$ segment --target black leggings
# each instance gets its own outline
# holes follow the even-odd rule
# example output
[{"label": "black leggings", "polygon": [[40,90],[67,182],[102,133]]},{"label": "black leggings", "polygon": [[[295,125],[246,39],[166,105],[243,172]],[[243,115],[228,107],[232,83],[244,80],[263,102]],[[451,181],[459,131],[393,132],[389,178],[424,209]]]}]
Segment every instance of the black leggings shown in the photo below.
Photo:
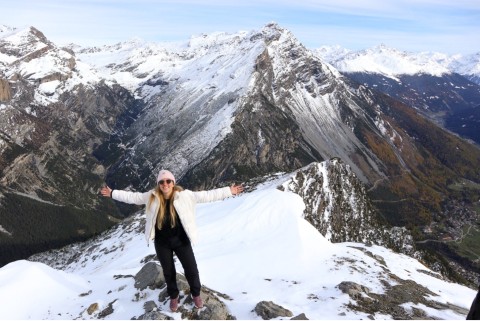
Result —
[{"label": "black leggings", "polygon": [[200,295],[201,286],[198,269],[192,247],[190,242],[181,241],[177,238],[166,241],[156,238],[154,243],[157,256],[162,267],[167,286],[167,292],[170,298],[178,298],[179,292],[176,280],[176,272],[173,255],[175,253],[183,267],[186,278],[190,287],[190,291],[193,296],[197,296]]}]

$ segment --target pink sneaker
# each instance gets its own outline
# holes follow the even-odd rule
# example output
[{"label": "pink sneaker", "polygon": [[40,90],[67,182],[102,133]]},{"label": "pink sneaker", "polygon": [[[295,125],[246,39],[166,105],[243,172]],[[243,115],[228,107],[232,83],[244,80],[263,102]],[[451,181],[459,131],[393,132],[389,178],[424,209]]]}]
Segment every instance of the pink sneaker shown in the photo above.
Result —
[{"label": "pink sneaker", "polygon": [[192,296],[194,303],[196,308],[200,309],[203,308],[203,302],[200,296],[200,295],[198,296]]},{"label": "pink sneaker", "polygon": [[176,296],[178,297],[174,299],[170,299],[170,308],[172,312],[176,312],[178,308],[179,300],[179,296]]}]

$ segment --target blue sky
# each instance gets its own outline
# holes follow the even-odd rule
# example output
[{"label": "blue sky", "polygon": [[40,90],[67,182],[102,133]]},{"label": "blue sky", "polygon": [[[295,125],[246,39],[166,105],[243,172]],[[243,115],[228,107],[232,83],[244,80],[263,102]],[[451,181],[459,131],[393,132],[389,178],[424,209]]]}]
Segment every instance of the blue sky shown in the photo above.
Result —
[{"label": "blue sky", "polygon": [[436,51],[450,54],[459,53],[465,54],[480,52],[480,0],[248,0],[136,0],[0,0],[2,13],[0,23],[12,27],[34,26],[59,46],[74,42],[81,45],[96,45],[111,44],[135,38],[156,42],[173,41],[186,41],[193,35],[220,31],[229,33],[257,30],[272,21],[289,30],[307,47],[312,49],[325,45],[338,45],[353,50],[365,49],[382,43],[400,50],[415,52],[422,51]]}]

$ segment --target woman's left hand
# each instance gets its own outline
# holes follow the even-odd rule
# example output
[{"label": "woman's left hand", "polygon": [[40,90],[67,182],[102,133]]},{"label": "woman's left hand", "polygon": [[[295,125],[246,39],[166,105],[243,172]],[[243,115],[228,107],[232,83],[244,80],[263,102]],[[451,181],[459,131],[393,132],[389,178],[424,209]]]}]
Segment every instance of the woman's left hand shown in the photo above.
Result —
[{"label": "woman's left hand", "polygon": [[244,187],[241,185],[232,184],[230,187],[230,188],[232,195],[237,195],[241,193],[242,191],[243,193]]},{"label": "woman's left hand", "polygon": [[100,191],[101,195],[103,195],[105,197],[110,197],[111,199],[112,195],[112,189],[110,187],[106,186],[104,186]]}]

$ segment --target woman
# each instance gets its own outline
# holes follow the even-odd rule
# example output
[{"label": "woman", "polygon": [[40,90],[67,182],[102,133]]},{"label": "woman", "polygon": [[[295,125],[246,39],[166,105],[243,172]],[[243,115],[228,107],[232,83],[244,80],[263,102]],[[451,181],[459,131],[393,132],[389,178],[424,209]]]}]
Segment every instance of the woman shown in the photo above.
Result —
[{"label": "woman", "polygon": [[192,247],[197,238],[197,229],[195,219],[195,207],[196,203],[212,202],[224,199],[233,195],[237,195],[243,191],[243,186],[237,185],[206,191],[195,192],[188,190],[184,190],[179,186],[175,184],[175,176],[168,170],[161,170],[157,177],[157,185],[154,189],[144,193],[114,190],[106,186],[101,189],[101,194],[106,197],[110,197],[115,200],[131,204],[146,205],[145,211],[146,215],[145,234],[147,242],[153,239],[157,256],[162,267],[167,286],[167,291],[170,298],[170,307],[173,312],[177,311],[179,300],[179,292],[176,281],[176,271],[173,256],[174,252],[182,265],[194,303],[197,308],[203,308],[203,303],[200,295],[201,285],[198,270]]}]

